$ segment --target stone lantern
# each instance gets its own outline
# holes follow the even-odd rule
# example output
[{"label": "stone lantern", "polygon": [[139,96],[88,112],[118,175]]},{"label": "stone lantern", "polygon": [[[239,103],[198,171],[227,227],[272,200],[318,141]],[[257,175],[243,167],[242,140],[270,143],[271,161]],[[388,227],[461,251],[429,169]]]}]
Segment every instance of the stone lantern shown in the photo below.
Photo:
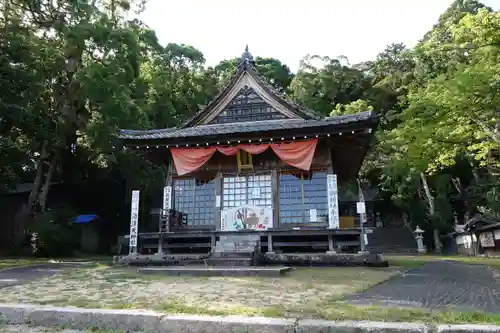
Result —
[{"label": "stone lantern", "polygon": [[416,229],[413,231],[417,244],[417,249],[418,253],[422,253],[420,254],[426,253],[426,250],[423,244],[423,237],[424,231],[417,225]]}]

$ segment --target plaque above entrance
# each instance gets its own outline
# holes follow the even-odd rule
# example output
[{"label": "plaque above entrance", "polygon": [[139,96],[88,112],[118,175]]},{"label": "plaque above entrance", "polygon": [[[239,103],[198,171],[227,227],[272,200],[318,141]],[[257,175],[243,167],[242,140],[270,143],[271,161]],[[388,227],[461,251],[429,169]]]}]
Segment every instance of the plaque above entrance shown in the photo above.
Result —
[{"label": "plaque above entrance", "polygon": [[255,230],[257,231],[262,230],[266,230],[273,227],[273,210],[270,208],[266,208],[249,205],[243,205],[241,206],[223,210],[221,216],[221,231]]}]

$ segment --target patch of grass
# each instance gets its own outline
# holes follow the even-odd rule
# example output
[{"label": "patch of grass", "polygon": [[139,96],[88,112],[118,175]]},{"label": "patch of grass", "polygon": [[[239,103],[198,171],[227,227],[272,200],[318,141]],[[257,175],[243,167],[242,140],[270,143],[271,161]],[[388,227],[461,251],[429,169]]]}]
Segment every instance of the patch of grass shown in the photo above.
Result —
[{"label": "patch of grass", "polygon": [[45,263],[49,260],[45,259],[40,259],[34,258],[32,259],[0,259],[0,270],[3,269],[18,267],[36,264],[43,263]]},{"label": "patch of grass", "polygon": [[439,311],[433,311],[421,309],[388,307],[380,306],[358,306],[346,304],[340,301],[335,301],[331,303],[326,303],[313,308],[303,308],[300,312],[290,309],[278,307],[266,307],[262,308],[242,307],[230,307],[214,309],[195,305],[187,305],[179,301],[172,300],[158,305],[153,310],[166,313],[174,314],[216,315],[217,316],[232,315],[276,317],[315,318],[319,319],[339,321],[348,320],[396,322],[415,322],[436,324],[440,323],[455,324],[489,324],[500,325],[500,314],[491,314],[479,312]]},{"label": "patch of grass", "polygon": [[93,256],[94,257],[60,258],[55,259],[47,258],[33,258],[29,257],[25,258],[0,258],[0,269],[12,268],[36,264],[40,264],[47,263],[53,260],[60,262],[90,262],[98,266],[108,267],[112,263],[112,258],[109,256]]},{"label": "patch of grass", "polygon": [[85,333],[128,333],[122,330],[113,330],[103,329],[98,327],[92,326],[94,327],[89,327],[84,330]]},{"label": "patch of grass", "polygon": [[461,256],[453,256],[431,255],[416,255],[412,256],[408,255],[402,256],[384,256],[388,261],[390,266],[394,266],[403,267],[409,269],[414,268],[418,268],[422,266],[427,262],[446,261],[454,261],[469,264],[483,265],[492,267],[496,268],[500,268],[500,258],[475,257]]},{"label": "patch of grass", "polygon": [[228,306],[220,307],[202,306],[195,304],[186,304],[181,300],[171,299],[161,303],[154,307],[154,310],[161,312],[172,314],[184,314],[207,315],[219,316],[230,315],[255,316],[274,317],[283,317],[285,313],[284,313],[283,309],[279,309],[278,307],[265,307],[259,308],[240,306]]},{"label": "patch of grass", "polygon": [[400,308],[376,306],[355,306],[337,303],[323,307],[325,308],[318,309],[318,316],[327,320],[358,320],[381,321],[406,322],[440,323],[457,324],[485,323],[490,324],[500,324],[500,314],[490,314],[478,312],[442,311],[432,311],[420,309]]}]

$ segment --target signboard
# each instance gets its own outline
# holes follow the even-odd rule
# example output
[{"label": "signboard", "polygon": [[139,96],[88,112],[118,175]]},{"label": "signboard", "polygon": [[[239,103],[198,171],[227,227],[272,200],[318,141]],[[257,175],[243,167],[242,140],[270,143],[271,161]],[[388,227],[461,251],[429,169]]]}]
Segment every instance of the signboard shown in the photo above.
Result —
[{"label": "signboard", "polygon": [[265,208],[249,205],[244,205],[237,207],[223,210],[221,213],[221,231],[253,230],[266,230],[273,227],[273,210],[270,208]]},{"label": "signboard", "polygon": [[332,229],[339,228],[339,219],[338,198],[337,175],[333,174],[329,174],[327,177],[327,185],[328,207],[328,212],[329,228]]},{"label": "signboard", "polygon": [[366,213],[366,209],[365,202],[358,202],[356,203],[357,213],[360,214],[364,214]]},{"label": "signboard", "polygon": [[172,201],[171,199],[172,197],[172,186],[165,186],[163,190],[163,201],[162,214],[163,216],[167,216],[168,210],[170,210]]},{"label": "signboard", "polygon": [[495,247],[495,243],[494,236],[492,232],[484,232],[479,235],[480,241],[482,247]]},{"label": "signboard", "polygon": [[315,209],[310,209],[310,221],[313,222],[318,222],[317,210]]},{"label": "signboard", "polygon": [[130,228],[129,249],[129,253],[137,253],[138,230],[138,225],[139,203],[139,197],[141,191],[137,190],[132,191],[131,210]]}]

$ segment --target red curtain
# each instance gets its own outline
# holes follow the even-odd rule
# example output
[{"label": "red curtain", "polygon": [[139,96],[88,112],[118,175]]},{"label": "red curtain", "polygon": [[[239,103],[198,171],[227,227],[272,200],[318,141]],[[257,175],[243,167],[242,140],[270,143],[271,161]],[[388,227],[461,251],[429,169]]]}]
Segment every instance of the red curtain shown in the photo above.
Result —
[{"label": "red curtain", "polygon": [[270,147],[281,160],[290,165],[306,171],[310,169],[318,139],[285,143],[261,144],[242,144],[235,146],[222,146],[203,148],[170,148],[178,175],[183,175],[196,170],[203,166],[213,155],[217,151],[228,156],[235,155],[241,149],[253,155],[262,153]]}]

